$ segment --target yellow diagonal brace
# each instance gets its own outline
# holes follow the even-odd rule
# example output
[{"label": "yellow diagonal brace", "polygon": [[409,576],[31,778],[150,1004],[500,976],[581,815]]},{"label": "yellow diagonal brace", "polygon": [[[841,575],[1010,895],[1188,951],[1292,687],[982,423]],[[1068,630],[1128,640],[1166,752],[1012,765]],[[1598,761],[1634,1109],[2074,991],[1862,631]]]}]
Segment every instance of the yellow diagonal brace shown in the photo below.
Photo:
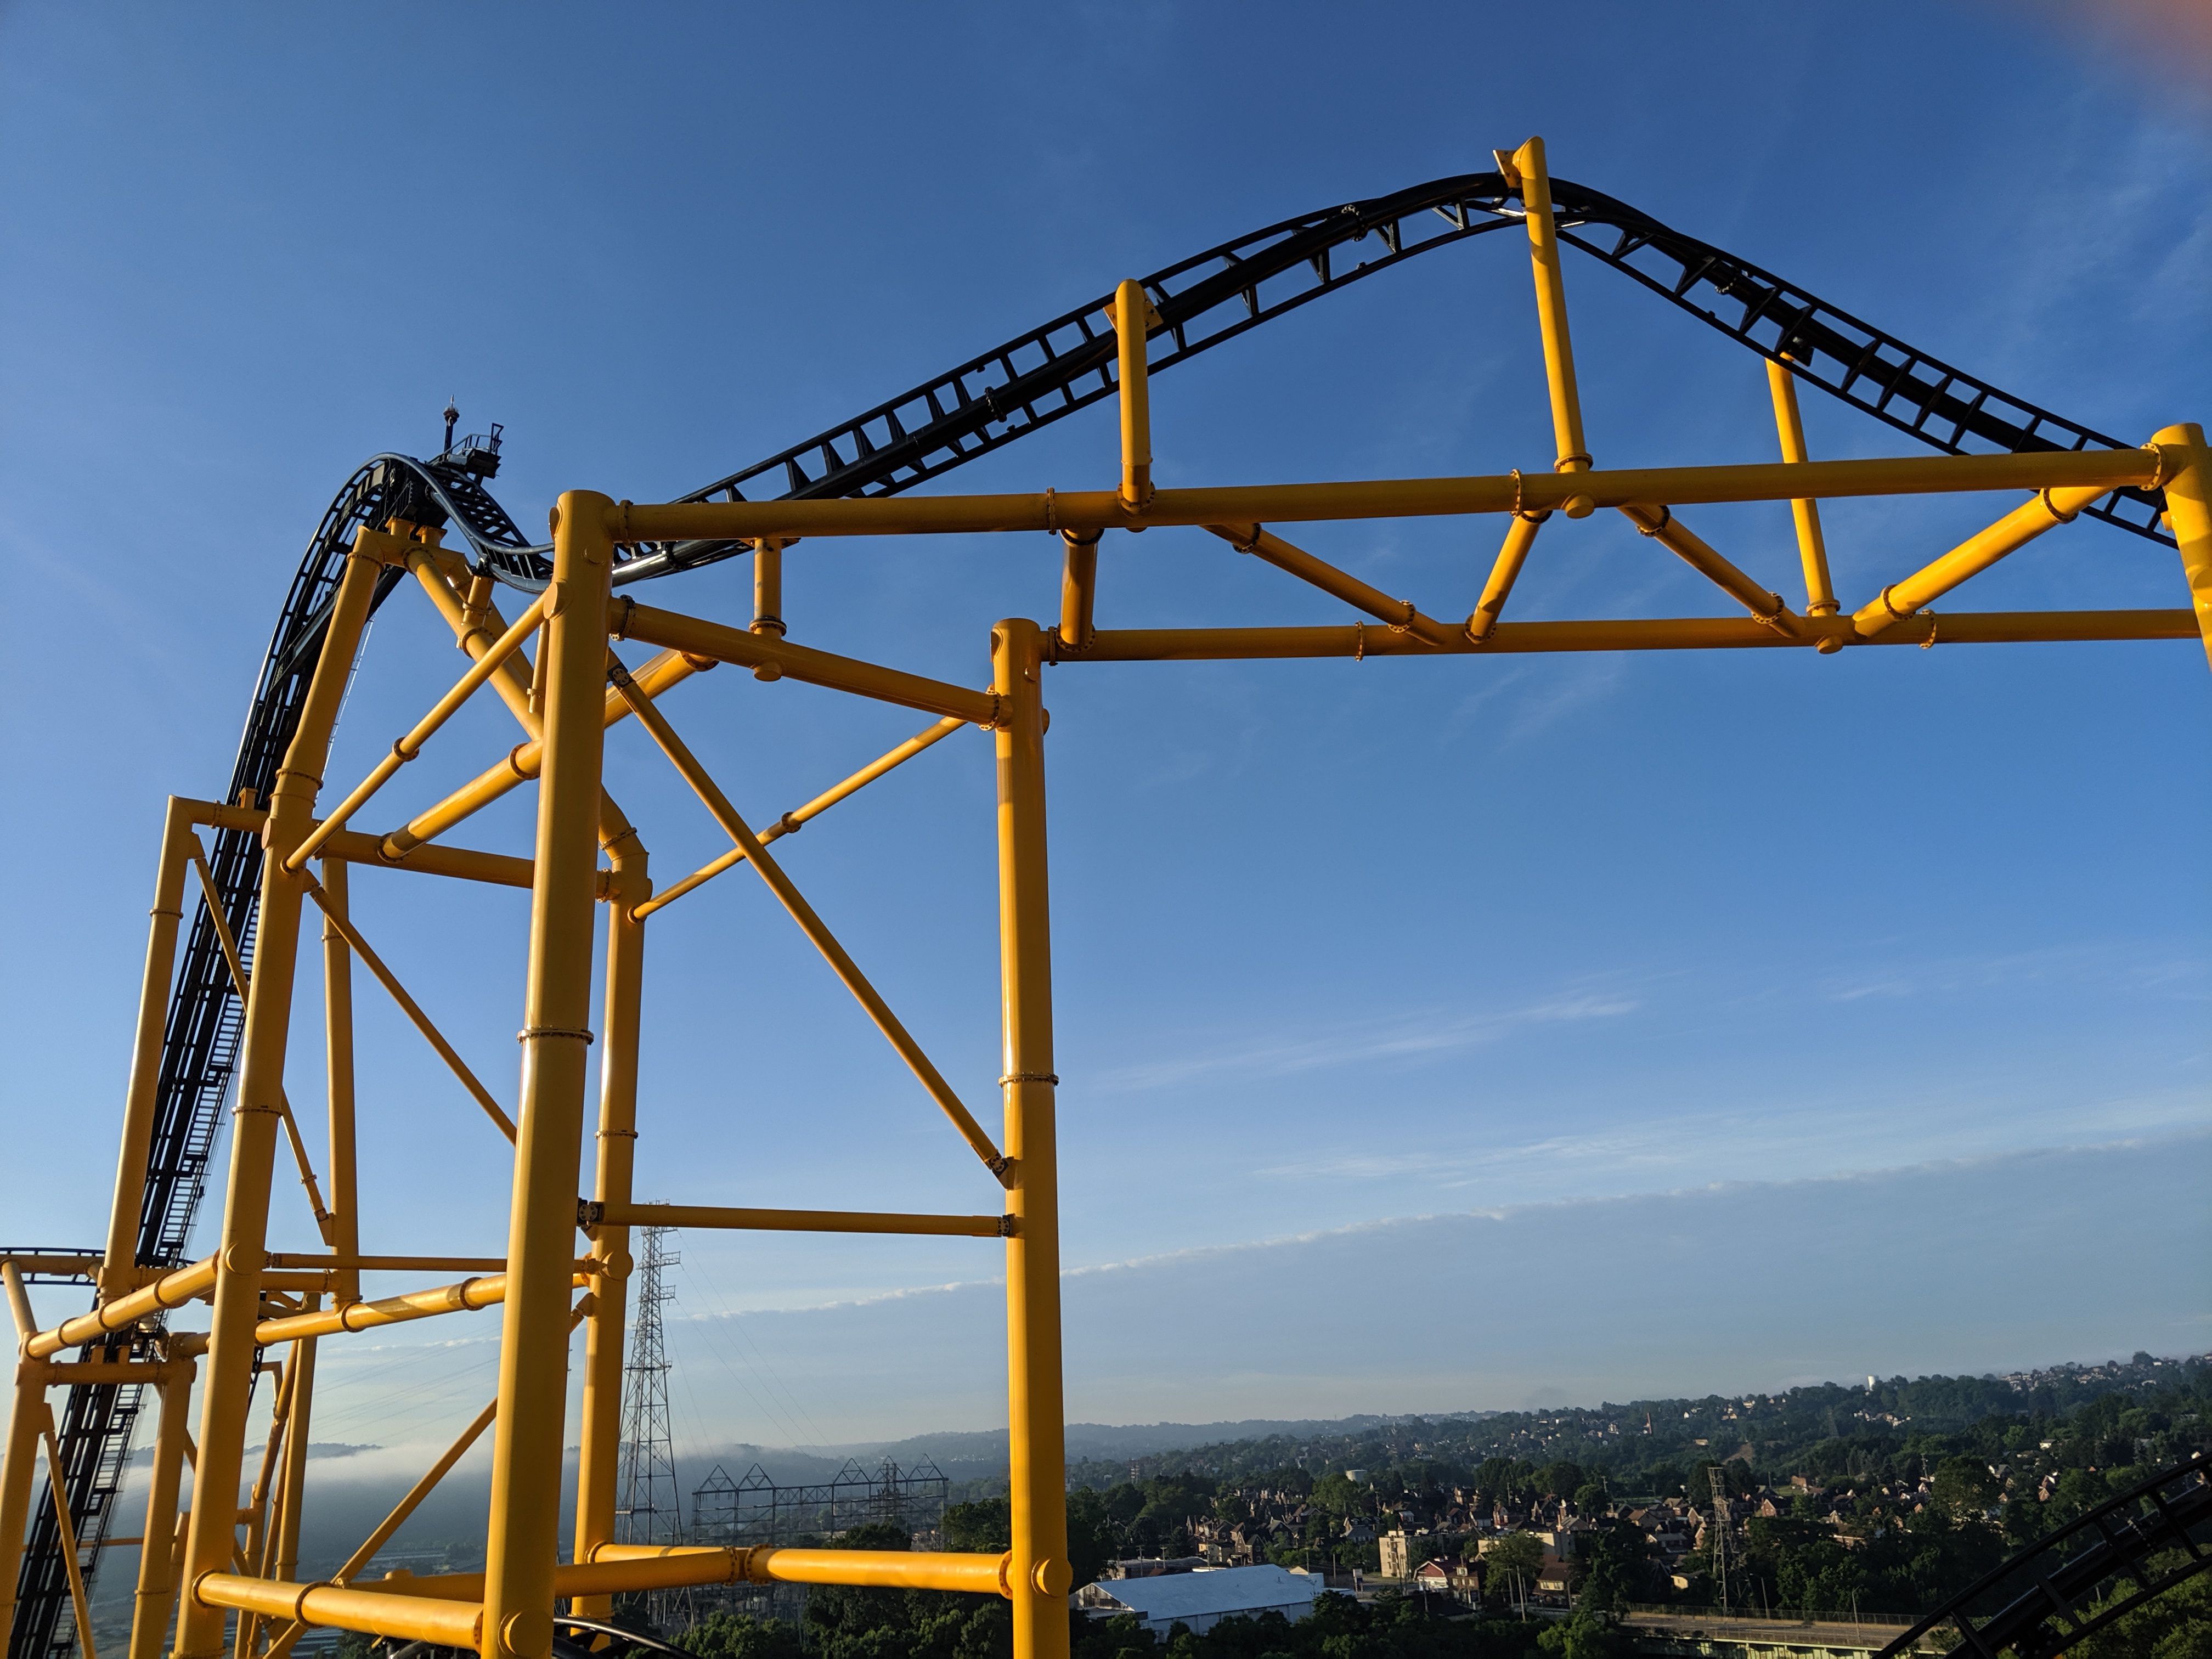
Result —
[{"label": "yellow diagonal brace", "polygon": [[[965,721],[948,716],[908,739],[802,806],[787,812],[758,835],[763,846],[793,832],[822,812],[966,725]],[[746,859],[744,848],[738,846],[633,908],[632,916],[640,921]]]},{"label": "yellow diagonal brace", "polygon": [[[224,912],[222,897],[197,835],[190,837],[189,855],[201,884],[209,912],[241,1006],[246,1001],[251,981]],[[322,1198],[312,1164],[286,1093],[279,1088],[278,1108],[317,1227],[326,1245],[334,1245],[331,1214]]]},{"label": "yellow diagonal brace", "polygon": [[518,1138],[515,1125],[346,915],[329,901],[319,882],[304,870],[298,878],[305,883],[307,895],[320,907],[334,928],[399,1006],[511,1144]]},{"label": "yellow diagonal brace", "polygon": [[673,729],[654,703],[640,691],[629,674],[610,652],[610,677],[638,719],[804,932],[988,1169],[1004,1182],[1008,1167],[1006,1160],[935,1066]]}]

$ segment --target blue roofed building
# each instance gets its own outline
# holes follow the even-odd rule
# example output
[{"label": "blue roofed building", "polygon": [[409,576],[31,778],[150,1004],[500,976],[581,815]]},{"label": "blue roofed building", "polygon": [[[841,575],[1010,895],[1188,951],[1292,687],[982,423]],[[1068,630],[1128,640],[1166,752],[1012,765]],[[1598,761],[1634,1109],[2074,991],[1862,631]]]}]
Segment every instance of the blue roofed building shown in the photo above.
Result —
[{"label": "blue roofed building", "polygon": [[1269,1565],[1224,1568],[1095,1583],[1083,1587],[1076,1595],[1077,1609],[1098,1619],[1133,1613],[1156,1638],[1164,1639],[1174,1625],[1181,1622],[1194,1633],[1205,1632],[1223,1618],[1255,1615],[1272,1610],[1293,1621],[1309,1616],[1325,1587],[1321,1577]]}]

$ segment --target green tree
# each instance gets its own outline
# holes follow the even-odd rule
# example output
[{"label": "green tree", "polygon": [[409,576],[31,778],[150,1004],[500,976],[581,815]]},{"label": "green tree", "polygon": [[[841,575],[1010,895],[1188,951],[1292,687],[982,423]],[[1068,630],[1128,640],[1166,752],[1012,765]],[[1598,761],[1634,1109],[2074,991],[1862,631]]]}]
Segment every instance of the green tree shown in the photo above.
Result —
[{"label": "green tree", "polygon": [[2002,1485],[1982,1458],[1964,1455],[1948,1457],[1940,1463],[1931,1480],[1931,1497],[1936,1505],[1954,1522],[1979,1518],[1996,1504],[2002,1492]]},{"label": "green tree", "polygon": [[1540,1540],[1532,1533],[1516,1531],[1503,1534],[1482,1557],[1486,1595],[1492,1598],[1506,1597],[1516,1604],[1523,1602],[1534,1586],[1542,1565],[1544,1550]]},{"label": "green tree", "polygon": [[701,1659],[799,1659],[801,1651],[798,1627],[781,1620],[766,1620],[718,1611],[700,1620],[680,1638],[678,1644]]},{"label": "green tree", "polygon": [[[2068,1659],[2212,1659],[2212,1575],[2201,1574],[2157,1596],[2097,1632],[2067,1645]],[[2178,1558],[2169,1556],[2162,1565],[2178,1565]]]},{"label": "green tree", "polygon": [[1592,1609],[1578,1609],[1565,1621],[1546,1627],[1537,1638],[1540,1652],[1559,1659],[1624,1659],[1632,1650],[1627,1636],[1611,1615]]}]

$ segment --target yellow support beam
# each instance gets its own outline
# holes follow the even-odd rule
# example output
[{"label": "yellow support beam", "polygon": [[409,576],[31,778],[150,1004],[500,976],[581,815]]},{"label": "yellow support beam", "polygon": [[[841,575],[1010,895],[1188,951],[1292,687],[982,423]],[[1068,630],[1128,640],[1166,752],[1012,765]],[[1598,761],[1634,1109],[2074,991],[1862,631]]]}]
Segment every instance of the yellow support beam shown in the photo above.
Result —
[{"label": "yellow support beam", "polygon": [[1003,1214],[959,1215],[700,1206],[668,1204],[595,1201],[582,1206],[583,1224],[604,1241],[611,1233],[637,1225],[728,1230],[993,1237],[1007,1236],[1010,1218]]},{"label": "yellow support beam", "polygon": [[[787,811],[757,834],[763,847],[794,832],[830,807],[967,725],[965,721],[949,715],[914,736],[799,808]],[[666,889],[629,908],[633,918],[641,921],[745,860],[746,854],[742,846],[733,848]]]},{"label": "yellow support beam", "polygon": [[617,662],[609,669],[618,690],[631,700],[633,710],[670,761],[835,972],[986,1167],[1004,1182],[1006,1162],[937,1067],[742,817],[654,704],[641,695]]},{"label": "yellow support beam", "polygon": [[2106,492],[2100,488],[2088,487],[2063,489],[2047,489],[1918,572],[1884,588],[1874,601],[1860,608],[1851,617],[1854,631],[1862,638],[1871,638],[1886,632],[1962,583],[2057,526],[2070,522]]},{"label": "yellow support beam", "polygon": [[2160,431],[2154,441],[2175,465],[2165,488],[2168,522],[2176,536],[2185,576],[2191,592],[2195,618],[2209,660],[2212,663],[2212,449],[2208,449],[2203,426],[2192,423],[2169,427]]},{"label": "yellow support beam", "polygon": [[[623,541],[1041,532],[1127,527],[1492,514],[1558,510],[1577,497],[1604,507],[2081,488],[2155,487],[2172,466],[2154,447],[2114,451],[2062,451],[1595,471],[1569,475],[1503,475],[1157,490],[1141,514],[1125,514],[1117,491],[1060,491],[1021,495],[878,497],[623,505],[609,510],[613,533]],[[653,643],[670,643],[687,618],[629,634]],[[753,656],[702,652],[732,662],[768,660],[766,643],[753,639]]]},{"label": "yellow support beam", "polygon": [[568,491],[555,507],[552,581],[560,599],[548,607],[544,669],[543,764],[538,796],[516,1152],[513,1185],[481,1639],[470,1640],[485,1659],[548,1659],[553,1638],[554,1568],[559,1528],[574,1235],[589,1046],[599,836],[619,839],[603,817],[602,765],[605,721],[606,618],[615,551],[606,527],[614,506],[605,496]]},{"label": "yellow support beam", "polygon": [[[1584,437],[1543,139],[1533,136],[1512,153],[1495,152],[1501,173],[1521,194],[1529,243],[1557,453],[1554,471],[1563,475],[1587,471],[1594,465]],[[1591,497],[1575,492],[1559,503],[1569,519],[1584,518],[1594,509]]]},{"label": "yellow support beam", "polygon": [[[1850,617],[1800,618],[1797,635],[1785,635],[1751,617],[1635,618],[1498,623],[1480,641],[1460,640],[1451,653],[1513,654],[1623,651],[1809,647],[1831,641],[1844,645],[1927,645],[2194,640],[2199,636],[2197,618],[2186,609],[2002,613],[1949,613],[1925,617],[1867,640],[1856,635]],[[1085,653],[1060,660],[1076,662],[1255,659],[1284,658],[1432,656],[1434,648],[1375,627],[1352,626],[1100,630]]]},{"label": "yellow support beam", "polygon": [[1046,828],[1041,629],[1030,621],[1006,618],[992,633],[993,685],[1006,710],[995,742],[1004,1129],[1008,1176],[1006,1262],[1010,1500],[1012,1548],[1004,1582],[1012,1601],[1014,1659],[1066,1659],[1070,1649],[1068,1595],[1072,1580],[1066,1533],[1054,1034]]},{"label": "yellow support beam", "polygon": [[[1825,540],[1817,501],[1798,498],[1790,501],[1807,596],[1805,614],[1812,617],[1834,615],[1839,610],[1828,567]],[[1801,463],[1808,459],[1795,379],[1784,363],[1768,359],[1765,363],[1773,405],[1782,458],[1785,463]]]}]

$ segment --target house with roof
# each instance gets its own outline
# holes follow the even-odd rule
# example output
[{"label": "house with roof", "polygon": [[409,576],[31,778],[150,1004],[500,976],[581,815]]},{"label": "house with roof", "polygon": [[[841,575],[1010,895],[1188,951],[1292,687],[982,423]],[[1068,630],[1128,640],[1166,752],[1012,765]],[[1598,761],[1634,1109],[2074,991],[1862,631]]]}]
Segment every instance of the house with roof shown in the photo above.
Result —
[{"label": "house with roof", "polygon": [[1267,1565],[1195,1571],[1152,1577],[1097,1582],[1082,1587],[1074,1598],[1077,1610],[1097,1619],[1133,1614],[1158,1639],[1164,1640],[1174,1626],[1179,1623],[1200,1634],[1224,1619],[1274,1612],[1292,1621],[1309,1616],[1325,1586],[1320,1576]]}]

